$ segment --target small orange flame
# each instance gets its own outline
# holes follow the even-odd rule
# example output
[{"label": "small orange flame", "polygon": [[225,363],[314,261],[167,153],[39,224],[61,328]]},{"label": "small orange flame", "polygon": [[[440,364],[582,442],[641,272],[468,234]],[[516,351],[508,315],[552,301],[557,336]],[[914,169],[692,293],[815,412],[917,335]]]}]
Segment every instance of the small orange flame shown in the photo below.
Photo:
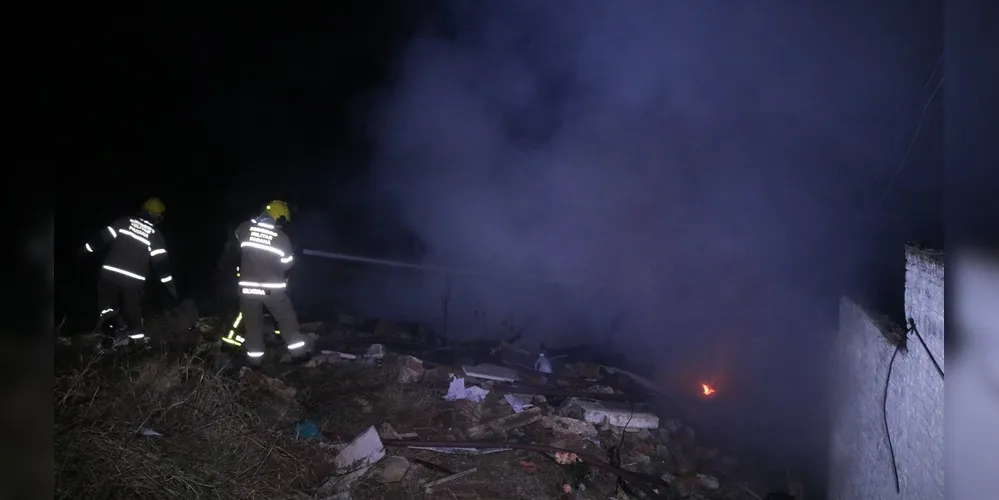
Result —
[{"label": "small orange flame", "polygon": [[710,396],[712,395],[717,391],[709,385],[707,384],[702,383],[701,385],[702,387],[702,391],[705,396]]}]

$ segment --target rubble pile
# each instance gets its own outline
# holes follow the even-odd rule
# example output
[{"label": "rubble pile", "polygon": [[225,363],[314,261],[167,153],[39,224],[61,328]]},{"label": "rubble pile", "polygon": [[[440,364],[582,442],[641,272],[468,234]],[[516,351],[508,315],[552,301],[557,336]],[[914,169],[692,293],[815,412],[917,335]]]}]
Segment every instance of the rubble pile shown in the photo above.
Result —
[{"label": "rubble pile", "polygon": [[[260,372],[241,366],[241,356],[225,351],[218,339],[224,322],[201,320],[196,327],[202,339],[189,354],[134,353],[76,363],[58,377],[56,393],[56,496],[68,498],[307,498],[311,499],[440,498],[514,499],[569,498],[760,499],[739,478],[736,460],[720,451],[698,446],[694,430],[677,419],[655,414],[644,402],[643,381],[628,380],[627,372],[569,356],[552,356],[538,372],[532,354],[508,341],[479,341],[448,346],[420,326],[341,316],[337,321],[302,325],[314,342],[317,355],[306,363],[268,362]],[[80,346],[63,346],[79,357]]]}]

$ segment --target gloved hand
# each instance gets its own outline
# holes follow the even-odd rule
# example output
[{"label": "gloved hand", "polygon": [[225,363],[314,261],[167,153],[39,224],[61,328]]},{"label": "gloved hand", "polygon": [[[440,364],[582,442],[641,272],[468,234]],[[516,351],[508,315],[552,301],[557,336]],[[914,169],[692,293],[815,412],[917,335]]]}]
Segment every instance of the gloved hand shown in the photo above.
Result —
[{"label": "gloved hand", "polygon": [[168,291],[172,296],[176,301],[178,299],[178,295],[176,287],[174,283],[173,282],[169,282],[165,284],[165,285]]}]

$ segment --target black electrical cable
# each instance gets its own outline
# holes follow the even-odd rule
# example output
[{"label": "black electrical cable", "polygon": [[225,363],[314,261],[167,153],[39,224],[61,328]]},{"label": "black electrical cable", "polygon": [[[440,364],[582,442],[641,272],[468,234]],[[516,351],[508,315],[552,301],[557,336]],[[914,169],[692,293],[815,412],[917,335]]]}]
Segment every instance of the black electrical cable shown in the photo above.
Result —
[{"label": "black electrical cable", "polygon": [[910,332],[915,333],[918,339],[930,358],[939,375],[944,379],[944,372],[917,329],[913,318],[908,318],[908,328],[903,337],[897,344],[889,363],[883,395],[883,420],[890,453],[895,484],[896,492],[900,494],[900,482],[897,467],[897,463],[887,417],[887,399],[893,365],[898,353],[902,348],[904,342]]},{"label": "black electrical cable", "polygon": [[909,330],[916,334],[917,338],[920,342],[925,351],[926,351],[938,373],[943,380],[945,378],[945,374],[932,352],[929,350],[927,345],[921,335],[918,331],[912,318],[909,318]]},{"label": "black electrical cable", "polygon": [[884,426],[887,438],[892,465],[892,469],[894,477],[896,492],[900,494],[900,484],[896,459],[887,417],[887,399],[893,365],[897,355],[901,349],[903,343],[899,342],[896,347],[890,360],[884,388],[883,399],[883,416]]}]

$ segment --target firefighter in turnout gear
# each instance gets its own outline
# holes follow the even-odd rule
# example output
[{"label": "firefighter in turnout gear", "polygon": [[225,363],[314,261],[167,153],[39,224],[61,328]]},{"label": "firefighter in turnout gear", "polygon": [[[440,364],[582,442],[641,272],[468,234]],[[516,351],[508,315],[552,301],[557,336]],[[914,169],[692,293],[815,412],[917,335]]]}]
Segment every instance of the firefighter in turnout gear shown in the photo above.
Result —
[{"label": "firefighter in turnout gear", "polygon": [[250,366],[260,366],[265,350],[263,331],[263,315],[265,306],[273,317],[293,358],[302,359],[309,357],[311,349],[305,336],[301,334],[296,314],[287,293],[286,273],[294,263],[290,240],[281,229],[282,224],[290,219],[289,209],[283,201],[275,200],[268,204],[262,214],[241,224],[234,232],[239,245],[240,259],[238,284],[240,312],[245,328],[246,340],[244,344]]},{"label": "firefighter in turnout gear", "polygon": [[[231,325],[229,330],[226,336],[222,338],[222,341],[237,348],[242,346],[245,341],[245,338],[237,333],[241,328],[243,316],[242,312],[239,312]],[[280,335],[280,331],[275,328],[273,332],[275,336]],[[236,271],[237,283],[240,275],[239,270],[237,266]],[[268,309],[267,314],[272,314]]]},{"label": "firefighter in turnout gear", "polygon": [[[241,311],[239,311],[226,336],[222,338],[223,342],[236,347],[241,347],[245,341],[245,338],[237,334],[242,322],[243,316]],[[240,276],[239,267],[236,267],[236,282],[238,282]]]},{"label": "firefighter in turnout gear", "polygon": [[99,234],[83,246],[81,253],[93,253],[106,246],[110,247],[101,270],[98,287],[98,304],[100,308],[100,325],[111,318],[117,321],[123,317],[128,337],[119,334],[113,343],[115,348],[131,341],[140,341],[145,337],[142,321],[141,300],[143,287],[151,264],[160,281],[176,300],[177,292],[170,273],[165,241],[155,227],[162,219],[166,207],[160,199],[154,197],[147,199],[138,215],[122,217],[100,230]]}]

